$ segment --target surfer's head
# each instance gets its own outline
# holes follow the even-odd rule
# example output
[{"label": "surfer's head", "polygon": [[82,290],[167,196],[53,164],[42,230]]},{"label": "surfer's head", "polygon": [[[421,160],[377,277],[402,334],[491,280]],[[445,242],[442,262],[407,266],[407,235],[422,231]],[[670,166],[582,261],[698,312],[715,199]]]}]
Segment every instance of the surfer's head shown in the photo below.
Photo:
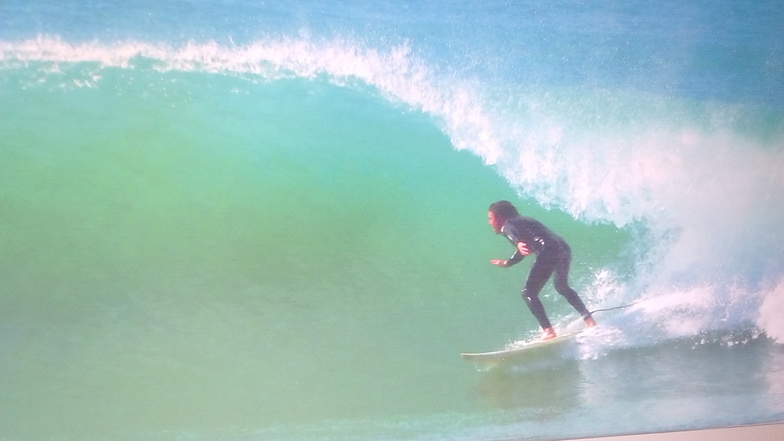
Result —
[{"label": "surfer's head", "polygon": [[488,223],[496,233],[501,233],[501,229],[504,223],[509,219],[519,216],[517,209],[508,201],[502,200],[503,201],[498,201],[490,205],[488,212]]}]

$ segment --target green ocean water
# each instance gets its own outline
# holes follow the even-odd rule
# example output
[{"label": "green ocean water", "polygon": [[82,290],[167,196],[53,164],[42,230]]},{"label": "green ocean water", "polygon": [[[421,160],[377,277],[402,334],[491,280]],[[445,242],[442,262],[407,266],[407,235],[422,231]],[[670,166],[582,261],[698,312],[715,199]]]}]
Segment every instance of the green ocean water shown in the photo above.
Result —
[{"label": "green ocean water", "polygon": [[[41,6],[0,5],[0,86],[0,440],[442,440],[555,439],[771,422],[784,420],[782,281],[782,114],[774,78],[781,68],[775,47],[761,51],[758,41],[778,41],[769,19],[759,20],[759,32],[730,26],[732,42],[715,41],[713,8],[641,15],[612,7],[607,10],[560,9],[525,3],[512,11],[479,7],[444,15],[421,4],[389,19],[327,2],[272,10],[238,1],[216,10],[185,2],[154,7],[152,15],[120,4],[83,10]],[[539,333],[519,294],[531,259],[508,271],[489,265],[489,259],[509,257],[512,247],[487,226],[487,206],[506,198],[565,237],[574,251],[571,282],[599,320],[599,327],[539,364],[483,373],[458,357],[461,351],[493,350]],[[574,327],[576,313],[547,285],[541,297],[559,332]],[[331,30],[372,18],[381,26],[366,35],[330,34],[317,27],[292,32],[310,15]],[[672,21],[693,33],[680,46],[666,45]],[[604,26],[604,17],[629,16],[643,19],[638,26]],[[273,28],[279,14],[282,38],[253,34],[254,25]],[[494,32],[485,40],[458,38],[461,30],[477,34],[490,23]],[[382,31],[411,32],[409,43]],[[732,57],[713,57],[728,47],[737,49]]]},{"label": "green ocean water", "polygon": [[[430,117],[383,101],[380,97],[316,80],[291,79],[261,84],[206,74],[107,71],[98,87],[64,88],[57,82],[15,91],[5,82],[1,179],[2,197],[3,371],[14,379],[5,383],[3,425],[9,433],[92,432],[120,427],[149,429],[287,422],[470,410],[475,406],[464,399],[475,372],[457,359],[460,350],[498,345],[536,327],[518,296],[523,272],[500,274],[486,261],[509,253],[508,245],[494,236],[486,223],[486,206],[495,199],[517,197],[506,181],[473,154],[455,151]],[[613,261],[629,239],[614,227],[586,226],[559,212],[523,204],[521,208],[547,220],[574,243],[576,284],[584,287],[592,276],[592,268]],[[570,313],[558,300],[547,302],[554,315]],[[606,246],[599,249],[591,246],[599,237]]]}]

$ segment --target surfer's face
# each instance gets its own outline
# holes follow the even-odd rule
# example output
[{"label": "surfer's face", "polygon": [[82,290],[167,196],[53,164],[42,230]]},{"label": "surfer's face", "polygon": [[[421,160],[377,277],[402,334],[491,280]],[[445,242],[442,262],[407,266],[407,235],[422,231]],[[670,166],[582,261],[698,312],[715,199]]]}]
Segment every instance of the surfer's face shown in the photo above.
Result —
[{"label": "surfer's face", "polygon": [[493,212],[489,211],[488,214],[488,223],[493,229],[496,234],[500,234],[503,223],[500,218],[496,216]]}]

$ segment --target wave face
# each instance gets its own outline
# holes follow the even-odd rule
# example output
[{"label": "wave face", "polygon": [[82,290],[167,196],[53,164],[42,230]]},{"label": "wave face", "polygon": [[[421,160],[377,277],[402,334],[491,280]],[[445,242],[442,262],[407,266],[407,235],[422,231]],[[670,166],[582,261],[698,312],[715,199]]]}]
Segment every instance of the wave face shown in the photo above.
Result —
[{"label": "wave face", "polygon": [[[501,8],[480,3],[449,7],[416,3],[364,5],[321,0],[280,7],[240,1],[99,4],[79,8],[36,2],[0,5],[0,382],[0,439],[194,438],[334,439],[485,439],[535,434],[545,439],[774,421],[784,416],[784,385],[776,375],[783,357],[784,225],[784,42],[777,22],[783,8],[774,2],[747,5],[715,4],[554,5],[525,2]],[[511,248],[486,225],[486,207],[497,199],[510,199],[526,214],[541,219],[569,241],[575,254],[571,280],[602,326],[544,369],[480,377],[456,357],[463,350],[494,349],[536,333],[536,323],[518,297],[528,264],[503,272],[486,261],[511,254]],[[548,313],[561,330],[573,328],[576,315],[549,286],[542,294]],[[633,413],[621,427],[612,415],[621,409]],[[692,412],[676,413],[688,398]],[[540,417],[558,411],[558,423]]]}]

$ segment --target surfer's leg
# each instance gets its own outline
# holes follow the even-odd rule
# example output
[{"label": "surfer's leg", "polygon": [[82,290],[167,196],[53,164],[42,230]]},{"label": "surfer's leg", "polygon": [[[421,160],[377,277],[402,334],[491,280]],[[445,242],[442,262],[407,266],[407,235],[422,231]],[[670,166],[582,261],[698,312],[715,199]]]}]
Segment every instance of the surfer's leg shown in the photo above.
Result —
[{"label": "surfer's leg", "polygon": [[571,259],[571,253],[568,247],[562,252],[554,270],[554,285],[557,292],[562,295],[575,310],[587,321],[592,319],[590,313],[574,289],[570,287],[568,281]]},{"label": "surfer's leg", "polygon": [[548,329],[552,327],[541,302],[538,297],[539,293],[553,272],[553,266],[550,261],[541,258],[541,255],[535,261],[529,274],[524,288],[522,292],[522,297],[528,307],[543,329]]}]

